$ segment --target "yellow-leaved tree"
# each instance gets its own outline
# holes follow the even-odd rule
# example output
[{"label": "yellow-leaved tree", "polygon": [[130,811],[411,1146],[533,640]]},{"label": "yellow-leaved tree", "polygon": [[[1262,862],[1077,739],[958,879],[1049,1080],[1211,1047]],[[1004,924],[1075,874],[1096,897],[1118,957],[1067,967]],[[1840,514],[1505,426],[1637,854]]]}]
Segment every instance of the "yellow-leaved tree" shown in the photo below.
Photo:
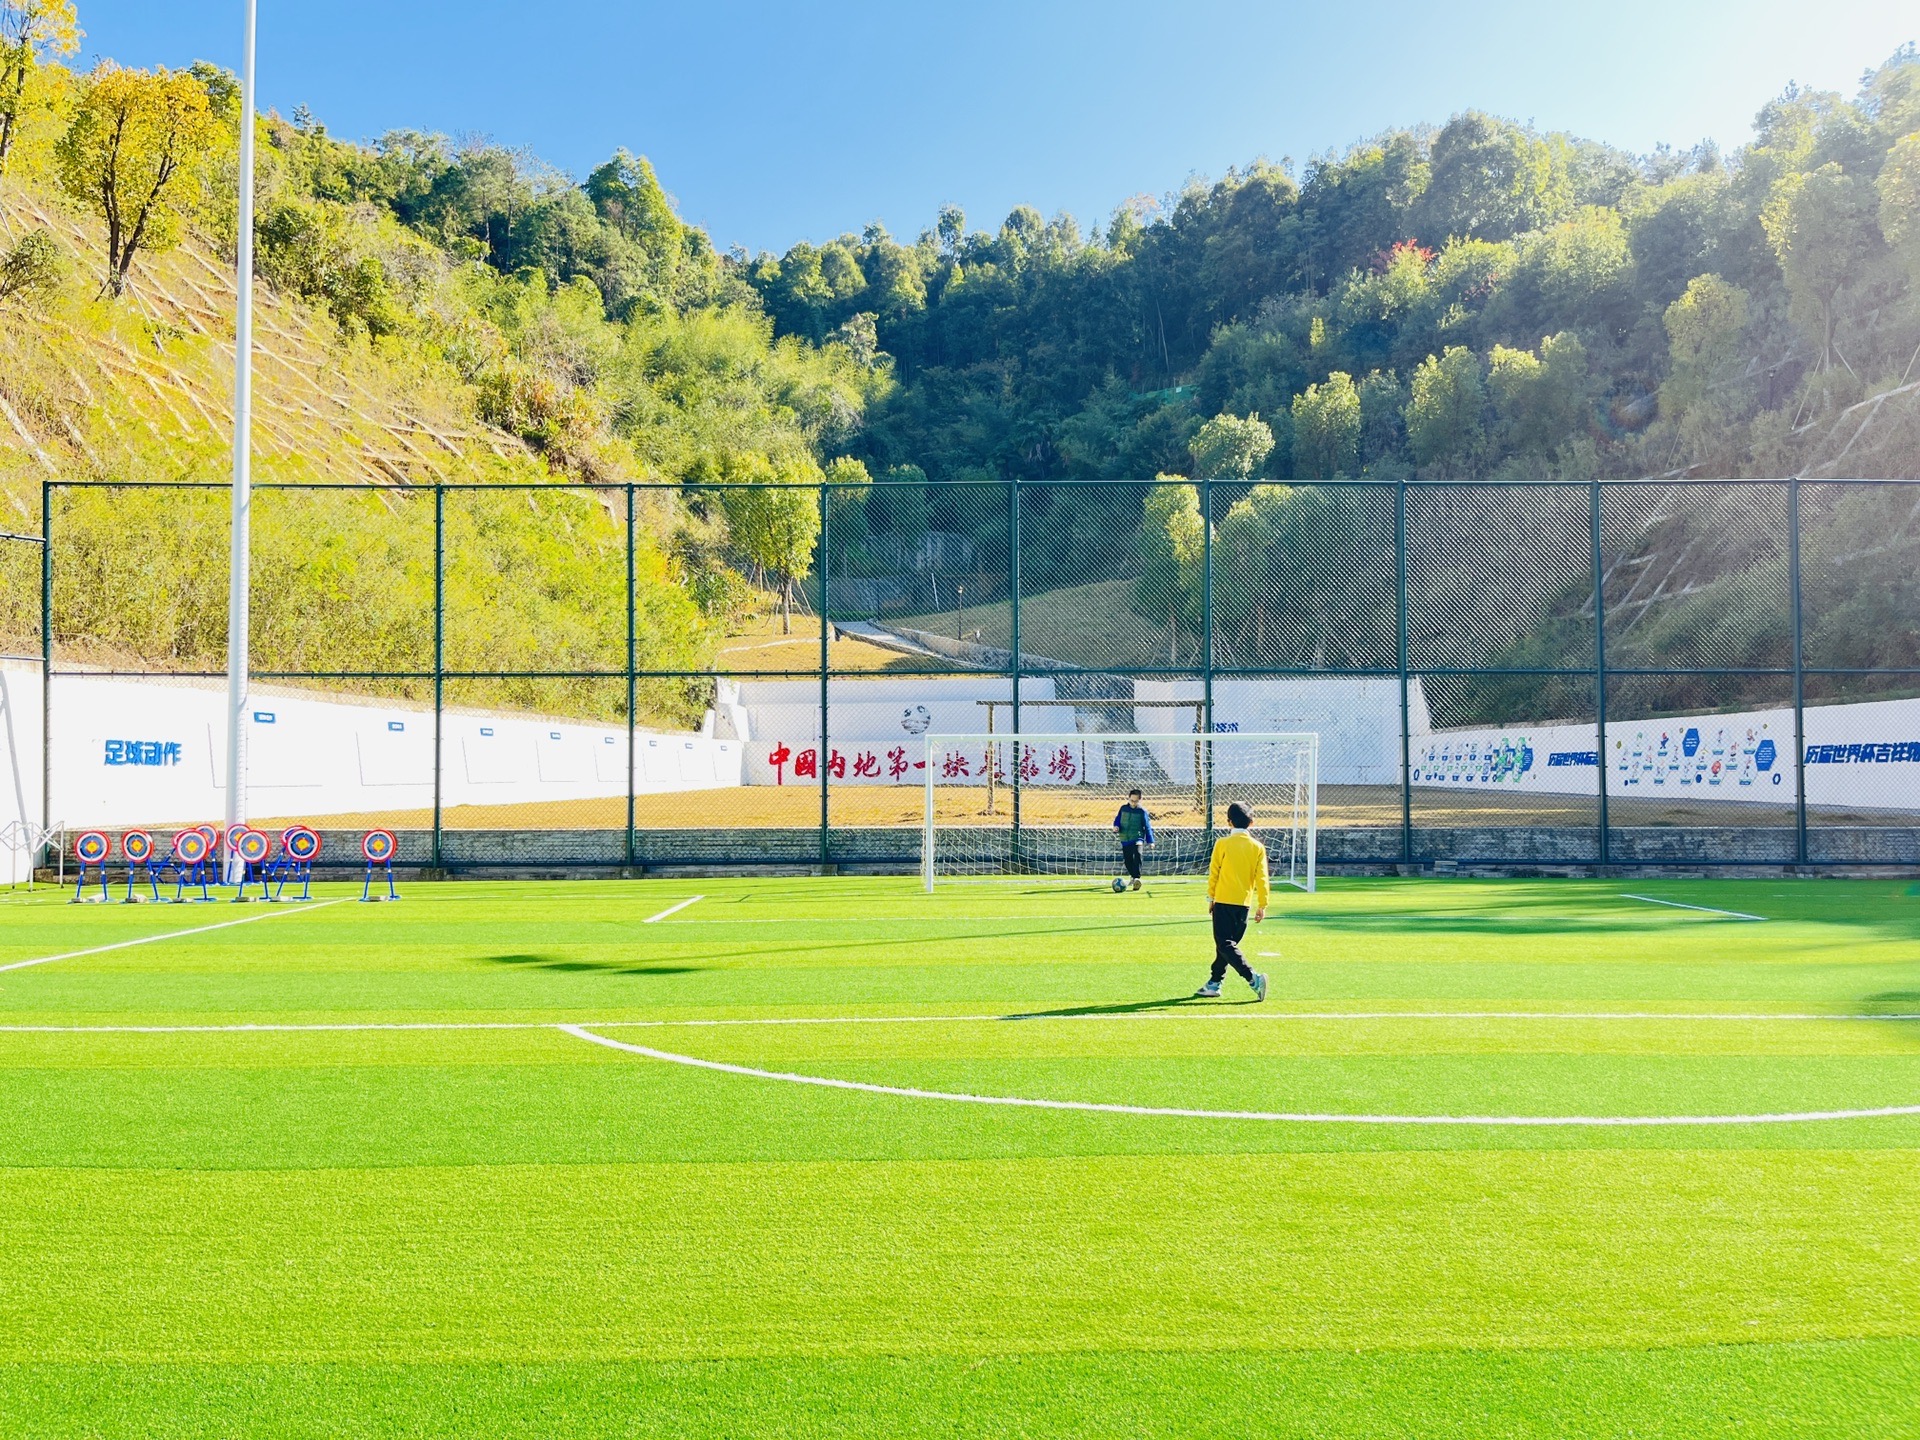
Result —
[{"label": "yellow-leaved tree", "polygon": [[194,74],[125,69],[104,61],[85,81],[70,126],[56,149],[62,184],[69,194],[99,215],[107,229],[107,275],[102,291],[122,295],[133,263],[140,251],[159,252],[178,242],[184,219],[179,205],[189,190],[180,177],[204,159],[222,133],[204,83]]},{"label": "yellow-leaved tree", "polygon": [[73,0],[0,0],[0,173],[4,173],[13,146],[29,79],[46,54],[74,54],[81,37]]}]

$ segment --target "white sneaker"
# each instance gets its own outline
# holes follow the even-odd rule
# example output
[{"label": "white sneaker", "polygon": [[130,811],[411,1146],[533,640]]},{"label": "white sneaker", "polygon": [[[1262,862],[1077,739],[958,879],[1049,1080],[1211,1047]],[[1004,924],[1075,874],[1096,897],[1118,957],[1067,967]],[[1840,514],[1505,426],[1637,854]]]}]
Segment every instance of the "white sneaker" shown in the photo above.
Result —
[{"label": "white sneaker", "polygon": [[1268,989],[1268,976],[1264,973],[1256,972],[1253,978],[1252,985],[1258,1002],[1264,1002]]},{"label": "white sneaker", "polygon": [[1220,982],[1209,982],[1194,992],[1193,998],[1218,998],[1221,993]]}]

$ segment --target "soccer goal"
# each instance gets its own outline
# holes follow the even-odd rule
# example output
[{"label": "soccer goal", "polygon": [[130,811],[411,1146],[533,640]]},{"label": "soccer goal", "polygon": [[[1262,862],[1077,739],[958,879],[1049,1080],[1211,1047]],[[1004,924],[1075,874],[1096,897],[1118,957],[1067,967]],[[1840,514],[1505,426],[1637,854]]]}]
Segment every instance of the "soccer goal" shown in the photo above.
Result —
[{"label": "soccer goal", "polygon": [[922,876],[928,891],[940,880],[1013,876],[1078,879],[1119,876],[1122,855],[1113,822],[1129,791],[1138,788],[1154,829],[1155,845],[1144,853],[1147,879],[1205,876],[1214,839],[1227,830],[1226,807],[1236,800],[1253,810],[1255,831],[1266,843],[1273,880],[1312,891],[1316,882],[1319,735],[1311,733],[1025,733],[927,736]]}]

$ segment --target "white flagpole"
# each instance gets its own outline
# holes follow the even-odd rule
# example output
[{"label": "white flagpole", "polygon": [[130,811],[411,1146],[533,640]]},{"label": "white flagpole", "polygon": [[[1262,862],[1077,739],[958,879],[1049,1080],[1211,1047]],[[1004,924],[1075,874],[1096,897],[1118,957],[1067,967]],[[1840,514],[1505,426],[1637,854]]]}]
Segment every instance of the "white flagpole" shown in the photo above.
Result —
[{"label": "white flagpole", "polygon": [[252,371],[252,280],[254,245],[255,71],[257,0],[245,0],[245,29],[240,116],[233,459],[229,606],[227,791],[225,817],[228,829],[246,819],[246,732],[249,680],[250,514],[251,497],[250,454]]}]

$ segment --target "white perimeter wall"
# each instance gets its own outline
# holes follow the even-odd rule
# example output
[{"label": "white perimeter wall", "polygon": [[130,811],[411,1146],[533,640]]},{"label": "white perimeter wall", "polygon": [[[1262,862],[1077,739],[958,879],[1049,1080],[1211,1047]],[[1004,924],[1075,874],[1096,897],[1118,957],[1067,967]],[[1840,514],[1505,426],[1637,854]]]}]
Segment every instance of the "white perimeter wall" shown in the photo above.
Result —
[{"label": "white perimeter wall", "polygon": [[[954,677],[834,678],[829,683],[829,758],[837,751],[846,770],[845,783],[924,785],[924,737],[928,734],[976,734],[987,730],[987,699],[1011,702],[1011,680],[962,674]],[[738,702],[747,715],[751,740],[746,748],[745,783],[761,785],[817,783],[817,768],[811,777],[795,774],[796,762],[809,751],[820,764],[820,687],[817,680],[740,681]],[[1056,698],[1052,680],[1034,676],[1021,680],[1022,728],[1073,730],[1072,711],[1049,706],[1027,708],[1024,702]],[[985,783],[983,752],[968,763],[969,777],[951,776],[944,783]],[[996,729],[1011,732],[1011,712],[1004,707],[997,712]],[[782,766],[773,763],[781,751],[788,757]]]},{"label": "white perimeter wall", "polygon": [[[224,814],[224,687],[217,682],[56,677],[53,699],[53,823],[69,827],[168,824]],[[434,793],[432,713],[331,695],[265,691],[250,705],[248,814],[302,818],[429,807]],[[626,731],[528,715],[449,710],[444,714],[444,807],[620,797],[626,788]],[[1776,709],[1609,725],[1609,794],[1713,801],[1792,803],[1792,711]],[[723,736],[644,732],[637,736],[637,789],[651,793],[818,780],[795,774],[802,752],[819,753],[819,684],[808,681],[748,681],[722,698]],[[1242,732],[1311,730],[1321,734],[1323,784],[1398,784],[1399,700],[1397,679],[1222,679],[1215,683],[1215,724]],[[834,679],[831,746],[847,772],[837,782],[921,785],[924,734],[983,731],[984,699],[1009,700],[1010,683],[998,677]],[[1599,763],[1593,725],[1543,725],[1433,732],[1417,682],[1411,692],[1413,784],[1422,787],[1594,795]],[[1806,708],[1808,803],[1920,812],[1920,699]],[[39,666],[0,660],[0,867],[0,884],[25,879],[25,828],[41,822],[43,757]],[[1070,710],[1045,706],[1022,713],[1026,733],[1071,729]],[[1138,682],[1137,698],[1196,700],[1199,682]],[[1146,706],[1132,715],[1141,732],[1181,728],[1186,711]],[[1091,742],[1076,757],[1076,783],[1105,784],[1102,749]],[[1164,758],[1177,780],[1190,776],[1191,748],[1179,744]],[[1023,699],[1054,699],[1051,679],[1023,679]],[[968,774],[942,783],[982,783],[985,755],[969,757]]]},{"label": "white perimeter wall", "polygon": [[[1608,789],[1610,797],[1787,804],[1796,802],[1791,708],[1608,724]],[[1920,811],[1920,699],[1805,707],[1808,805]],[[1434,733],[1417,738],[1412,748],[1415,786],[1579,795],[1597,795],[1599,761],[1594,724],[1469,729]]]},{"label": "white perimeter wall", "polygon": [[[1317,733],[1321,736],[1319,781],[1323,785],[1400,785],[1400,687],[1397,677],[1298,677],[1259,678],[1215,677],[1213,715],[1217,733]],[[1157,681],[1136,681],[1136,699],[1201,700],[1205,685],[1199,680]],[[1193,725],[1192,712],[1155,706],[1135,710],[1133,719],[1139,731],[1185,731]],[[1191,746],[1170,746],[1160,760],[1178,782],[1192,779],[1193,759]],[[1430,724],[1424,694],[1417,679],[1409,686],[1409,720],[1415,734],[1425,731]]]},{"label": "white perimeter wall", "polygon": [[41,673],[38,663],[0,660],[0,884],[17,884],[27,880],[32,859],[32,836],[37,834],[42,816],[43,755]]},{"label": "white perimeter wall", "polygon": [[[69,828],[217,819],[225,811],[225,689],[219,683],[56,676],[53,689],[52,821]],[[323,820],[329,815],[429,808],[433,802],[434,740],[432,712],[327,695],[263,691],[249,704],[247,814]],[[627,784],[626,729],[525,715],[449,709],[442,716],[442,806],[515,804],[624,796]],[[698,734],[643,732],[636,736],[636,788],[643,794],[740,785],[743,745]]]}]

